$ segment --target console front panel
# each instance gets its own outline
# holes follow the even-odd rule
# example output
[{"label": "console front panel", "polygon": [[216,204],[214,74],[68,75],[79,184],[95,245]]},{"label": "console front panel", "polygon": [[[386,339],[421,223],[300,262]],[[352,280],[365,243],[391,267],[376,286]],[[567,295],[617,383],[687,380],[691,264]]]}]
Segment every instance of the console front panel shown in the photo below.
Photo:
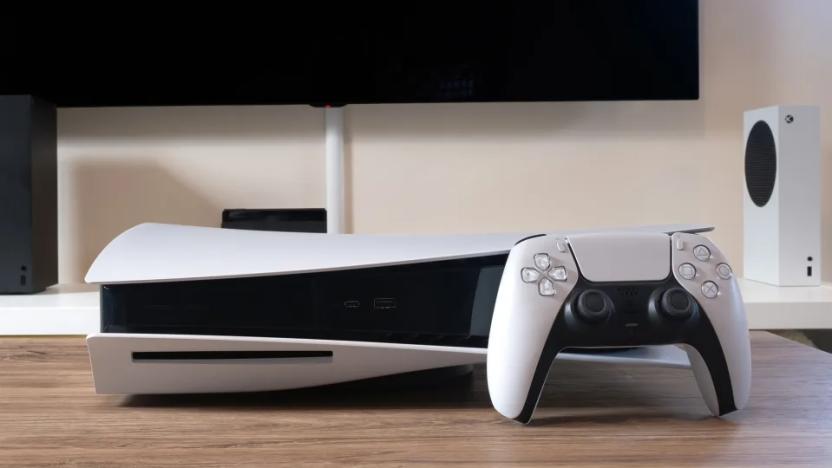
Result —
[{"label": "console front panel", "polygon": [[222,335],[326,339],[478,347],[486,347],[495,298],[506,259],[506,254],[471,258],[381,267],[277,276],[156,283],[102,285],[102,332],[195,335]]}]

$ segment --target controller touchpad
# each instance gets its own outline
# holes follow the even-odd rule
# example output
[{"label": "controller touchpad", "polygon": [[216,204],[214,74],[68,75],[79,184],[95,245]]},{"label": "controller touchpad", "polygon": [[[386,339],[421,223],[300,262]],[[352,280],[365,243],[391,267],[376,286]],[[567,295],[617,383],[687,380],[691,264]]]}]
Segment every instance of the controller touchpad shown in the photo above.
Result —
[{"label": "controller touchpad", "polygon": [[660,233],[639,232],[627,233],[616,232],[616,233],[602,233],[571,235],[568,239],[581,274],[586,279],[593,282],[659,281],[667,278],[670,272],[670,239],[666,234]]}]

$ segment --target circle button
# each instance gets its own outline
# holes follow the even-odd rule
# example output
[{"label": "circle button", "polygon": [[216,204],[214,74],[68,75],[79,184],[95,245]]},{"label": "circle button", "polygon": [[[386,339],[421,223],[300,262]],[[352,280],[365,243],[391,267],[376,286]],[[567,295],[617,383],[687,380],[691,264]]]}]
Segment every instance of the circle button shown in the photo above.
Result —
[{"label": "circle button", "polygon": [[727,263],[721,263],[717,265],[716,270],[717,275],[722,279],[726,280],[731,278],[732,274],[732,269]]},{"label": "circle button", "polygon": [[692,280],[696,275],[696,269],[693,264],[687,263],[682,263],[678,268],[678,272],[681,277],[687,280]]},{"label": "circle button", "polygon": [[712,281],[705,281],[701,287],[702,294],[707,298],[711,299],[717,297],[719,292],[719,288],[717,284]]},{"label": "circle button", "polygon": [[701,244],[694,247],[693,252],[694,256],[699,260],[704,262],[709,260],[711,255],[709,248]]}]

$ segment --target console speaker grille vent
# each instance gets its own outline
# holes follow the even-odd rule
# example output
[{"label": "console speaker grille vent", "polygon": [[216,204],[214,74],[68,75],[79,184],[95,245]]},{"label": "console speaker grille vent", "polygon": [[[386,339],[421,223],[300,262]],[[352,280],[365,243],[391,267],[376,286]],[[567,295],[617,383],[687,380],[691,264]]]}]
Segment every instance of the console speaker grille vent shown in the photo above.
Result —
[{"label": "console speaker grille vent", "polygon": [[750,132],[746,143],[745,160],[745,174],[746,186],[750,197],[754,204],[760,207],[766,206],[774,190],[777,166],[775,141],[769,125],[763,121],[758,121],[753,126]]},{"label": "console speaker grille vent", "polygon": [[619,294],[624,297],[634,297],[638,295],[639,291],[639,289],[635,287],[620,287],[618,288],[617,289]]}]

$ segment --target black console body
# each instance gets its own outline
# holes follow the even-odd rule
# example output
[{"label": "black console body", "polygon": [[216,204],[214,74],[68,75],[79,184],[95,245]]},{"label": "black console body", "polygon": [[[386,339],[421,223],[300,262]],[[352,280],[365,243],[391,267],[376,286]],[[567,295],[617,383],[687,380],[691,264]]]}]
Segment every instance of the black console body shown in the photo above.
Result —
[{"label": "black console body", "polygon": [[103,285],[101,289],[101,332],[257,336],[349,340],[453,346],[486,347],[494,305],[507,254],[392,266],[299,274],[242,278],[152,283]]}]

